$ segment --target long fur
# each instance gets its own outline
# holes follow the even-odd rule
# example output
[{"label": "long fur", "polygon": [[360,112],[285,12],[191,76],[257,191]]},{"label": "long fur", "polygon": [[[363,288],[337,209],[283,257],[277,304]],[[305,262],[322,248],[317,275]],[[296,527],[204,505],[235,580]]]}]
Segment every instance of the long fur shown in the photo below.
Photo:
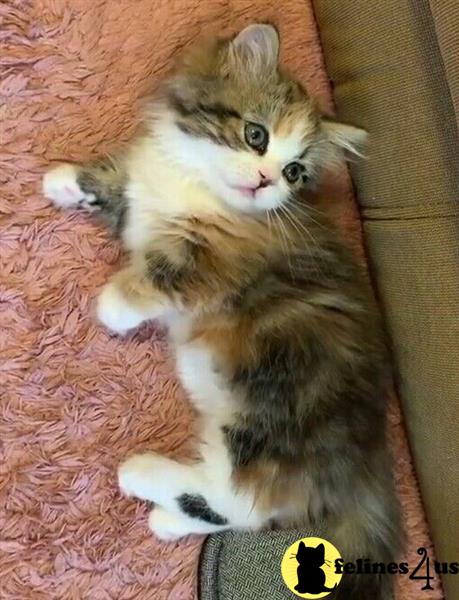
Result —
[{"label": "long fur", "polygon": [[[160,318],[168,325],[179,374],[202,419],[201,461],[187,466],[157,455],[132,456],[120,467],[120,485],[126,493],[157,502],[149,524],[161,538],[216,531],[229,527],[260,528],[274,521],[281,525],[326,524],[326,536],[349,559],[361,557],[391,562],[399,547],[398,511],[385,444],[385,387],[388,376],[388,360],[378,312],[360,268],[332,228],[312,207],[308,192],[342,149],[358,153],[366,134],[358,128],[323,119],[300,86],[278,67],[278,39],[274,28],[262,25],[250,27],[231,40],[210,40],[186,53],[176,73],[149,107],[144,133],[125,154],[82,167],[63,165],[45,176],[45,193],[62,207],[80,206],[98,211],[121,237],[130,253],[130,263],[102,290],[97,315],[109,327],[121,333],[150,318]],[[387,581],[348,578],[338,593],[338,598],[371,599],[391,597]],[[247,143],[246,123],[261,124],[270,135],[266,147],[255,149]],[[302,174],[295,182],[287,179],[284,168],[294,161]],[[260,176],[270,181],[259,186]]]}]

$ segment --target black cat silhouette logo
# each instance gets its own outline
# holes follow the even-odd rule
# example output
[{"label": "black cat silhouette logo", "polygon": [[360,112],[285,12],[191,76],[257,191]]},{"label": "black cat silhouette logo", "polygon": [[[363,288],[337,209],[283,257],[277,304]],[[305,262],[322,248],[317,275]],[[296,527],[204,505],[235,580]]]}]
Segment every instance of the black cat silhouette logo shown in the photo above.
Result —
[{"label": "black cat silhouette logo", "polygon": [[288,588],[298,596],[302,598],[319,599],[327,596],[339,585],[342,575],[335,572],[335,560],[341,558],[339,551],[329,542],[320,538],[304,538],[290,546],[284,556],[281,567],[283,579]]}]

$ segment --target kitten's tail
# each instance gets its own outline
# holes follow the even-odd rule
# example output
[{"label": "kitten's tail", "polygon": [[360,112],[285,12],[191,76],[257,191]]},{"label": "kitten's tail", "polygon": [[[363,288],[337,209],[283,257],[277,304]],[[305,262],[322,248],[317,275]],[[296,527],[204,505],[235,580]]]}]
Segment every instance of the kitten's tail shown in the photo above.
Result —
[{"label": "kitten's tail", "polygon": [[377,494],[374,489],[368,489],[359,496],[359,504],[342,512],[336,520],[334,526],[329,526],[325,537],[338,548],[344,561],[356,563],[357,559],[370,559],[372,565],[377,563],[377,568],[370,573],[343,574],[342,578],[333,595],[333,600],[393,600],[393,589],[394,575],[387,572],[387,565],[396,561],[402,548],[403,537],[400,523],[398,502],[389,484],[384,493]]},{"label": "kitten's tail", "polygon": [[377,575],[344,575],[340,584],[330,591],[334,591],[333,600],[394,600],[393,589],[393,583],[388,578],[390,575],[383,579],[383,576]]}]

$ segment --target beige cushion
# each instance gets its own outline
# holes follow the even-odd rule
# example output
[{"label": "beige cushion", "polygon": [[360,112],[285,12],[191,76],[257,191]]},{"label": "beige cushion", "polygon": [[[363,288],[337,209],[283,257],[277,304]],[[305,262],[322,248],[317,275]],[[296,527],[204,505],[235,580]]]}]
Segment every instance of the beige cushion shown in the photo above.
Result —
[{"label": "beige cushion", "polygon": [[442,58],[453,104],[455,109],[456,117],[456,122],[459,123],[459,50],[458,46],[459,26],[459,2],[456,0],[430,0],[430,5],[438,40],[438,43]]},{"label": "beige cushion", "polygon": [[[457,111],[459,36],[459,5],[456,0],[431,0],[432,12],[428,0],[387,0],[376,2],[365,0],[315,0],[315,8],[329,74],[334,82],[337,108],[340,118],[368,127],[372,139],[369,162],[355,167],[354,173],[371,263],[393,343],[399,387],[423,494],[436,546],[437,558],[443,561],[458,561],[459,546],[459,168],[457,129]],[[459,576],[446,576],[444,582],[447,599],[459,599]]]}]

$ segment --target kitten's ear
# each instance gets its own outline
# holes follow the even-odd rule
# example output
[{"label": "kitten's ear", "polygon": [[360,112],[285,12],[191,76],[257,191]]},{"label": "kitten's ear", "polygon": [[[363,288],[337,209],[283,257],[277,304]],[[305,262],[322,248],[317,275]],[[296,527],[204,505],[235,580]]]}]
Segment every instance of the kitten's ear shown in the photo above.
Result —
[{"label": "kitten's ear", "polygon": [[341,123],[327,119],[322,119],[322,128],[328,140],[334,145],[360,157],[363,157],[363,151],[367,143],[368,135],[364,129],[352,125]]},{"label": "kitten's ear", "polygon": [[303,541],[302,540],[299,544],[298,551],[302,551],[306,549],[306,547]]},{"label": "kitten's ear", "polygon": [[255,75],[259,75],[277,70],[279,54],[279,36],[277,31],[273,26],[265,24],[255,24],[245,28],[234,38],[230,44],[230,54],[236,67],[244,68],[249,70]]},{"label": "kitten's ear", "polygon": [[316,549],[320,554],[322,558],[325,558],[325,548],[323,543],[320,544],[320,545],[316,547]]}]

